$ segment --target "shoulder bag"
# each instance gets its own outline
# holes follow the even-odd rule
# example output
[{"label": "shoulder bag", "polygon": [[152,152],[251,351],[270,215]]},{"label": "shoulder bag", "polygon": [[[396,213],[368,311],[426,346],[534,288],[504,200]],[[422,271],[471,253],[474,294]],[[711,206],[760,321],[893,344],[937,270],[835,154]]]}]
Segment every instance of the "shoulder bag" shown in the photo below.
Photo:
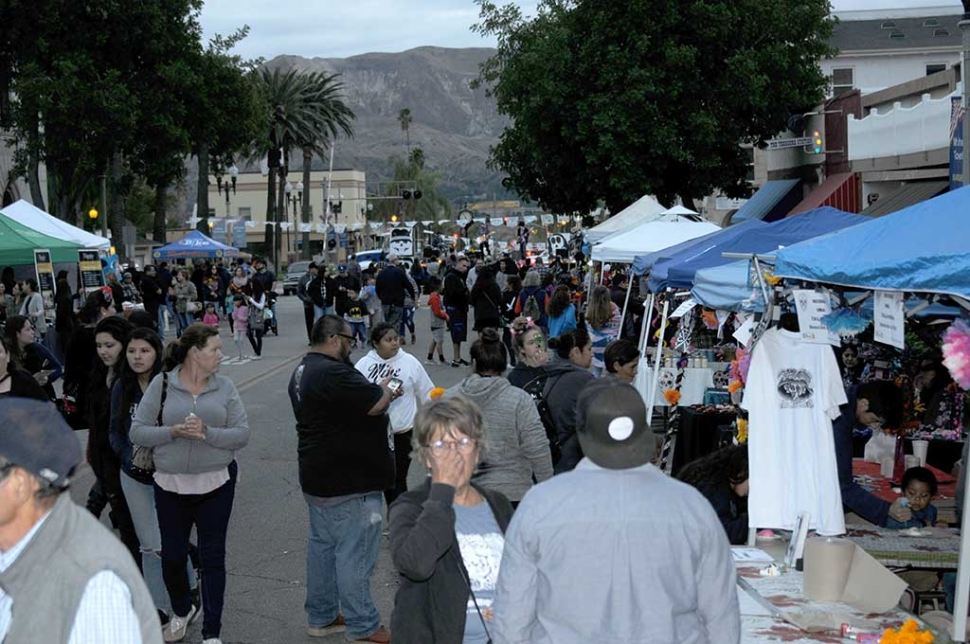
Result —
[{"label": "shoulder bag", "polygon": [[[153,451],[154,447],[134,446],[132,457],[132,466],[137,469],[150,473],[155,471]],[[162,426],[162,418],[165,401],[167,396],[168,378],[168,374],[166,371],[163,375],[163,382],[157,419],[156,426]]]}]

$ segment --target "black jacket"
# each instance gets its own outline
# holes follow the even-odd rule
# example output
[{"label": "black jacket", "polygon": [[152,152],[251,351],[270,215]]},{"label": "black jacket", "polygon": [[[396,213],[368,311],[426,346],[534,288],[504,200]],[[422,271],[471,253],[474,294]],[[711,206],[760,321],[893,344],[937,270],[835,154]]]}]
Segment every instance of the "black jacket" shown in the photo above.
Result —
[{"label": "black jacket", "polygon": [[446,275],[443,282],[443,291],[444,303],[447,308],[453,308],[467,311],[469,304],[469,291],[467,287],[466,274],[451,268]]},{"label": "black jacket", "polygon": [[410,294],[412,299],[416,299],[414,289],[404,270],[397,266],[389,265],[380,272],[376,280],[375,286],[377,295],[383,305],[389,305],[403,307],[406,294]]},{"label": "black jacket", "polygon": [[503,311],[502,308],[502,292],[497,284],[492,279],[487,285],[483,286],[477,283],[471,291],[471,303],[475,310],[475,321],[501,320]]},{"label": "black jacket", "polygon": [[[397,591],[391,621],[394,641],[400,644],[461,644],[464,634],[467,602],[470,590],[455,533],[454,490],[451,486],[431,483],[430,477],[421,487],[404,493],[392,505],[389,512],[390,548],[393,563],[401,575],[401,584]],[[501,531],[505,533],[514,510],[505,495],[473,485],[488,503]]]},{"label": "black jacket", "polygon": [[544,368],[548,375],[543,395],[552,413],[561,447],[562,453],[560,461],[554,466],[556,474],[573,470],[583,456],[576,432],[576,405],[582,390],[595,379],[590,371],[558,357],[554,357]]},{"label": "black jacket", "polygon": [[708,500],[717,514],[732,545],[744,545],[748,538],[748,516],[743,499],[739,499],[733,492],[729,484],[725,481],[701,483],[696,487]]}]

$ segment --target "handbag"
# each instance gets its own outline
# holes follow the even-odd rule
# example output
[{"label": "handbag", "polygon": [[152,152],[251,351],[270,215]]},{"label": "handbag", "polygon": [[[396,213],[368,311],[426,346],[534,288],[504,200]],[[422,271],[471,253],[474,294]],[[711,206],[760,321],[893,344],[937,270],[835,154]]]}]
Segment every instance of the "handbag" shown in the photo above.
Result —
[{"label": "handbag", "polygon": [[77,381],[72,379],[65,382],[62,391],[62,396],[57,403],[60,411],[65,420],[72,429],[79,430],[87,428],[87,423],[83,413],[81,412],[79,403],[80,385]]},{"label": "handbag", "polygon": [[[138,446],[134,446],[132,456],[132,466],[137,469],[142,470],[148,473],[153,473],[155,470],[153,447]],[[162,426],[162,418],[165,401],[167,396],[168,378],[168,372],[163,373],[163,382],[157,419],[156,426]]]},{"label": "handbag", "polygon": [[196,301],[188,301],[186,304],[186,313],[198,313],[201,309],[200,303]]},{"label": "handbag", "polygon": [[273,313],[268,304],[264,308],[262,312],[262,318],[264,321],[273,320]]}]

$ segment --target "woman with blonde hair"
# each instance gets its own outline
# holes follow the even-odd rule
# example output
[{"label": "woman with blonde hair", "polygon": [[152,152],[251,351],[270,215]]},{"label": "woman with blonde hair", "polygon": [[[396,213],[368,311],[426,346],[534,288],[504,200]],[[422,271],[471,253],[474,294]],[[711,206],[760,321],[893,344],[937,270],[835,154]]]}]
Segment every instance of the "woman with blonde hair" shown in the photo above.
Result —
[{"label": "woman with blonde hair", "polygon": [[586,327],[592,341],[593,349],[593,357],[591,371],[596,377],[600,376],[605,365],[604,358],[605,350],[608,344],[618,338],[619,332],[621,312],[618,306],[611,301],[609,290],[601,285],[594,288],[591,294],[585,315]]}]

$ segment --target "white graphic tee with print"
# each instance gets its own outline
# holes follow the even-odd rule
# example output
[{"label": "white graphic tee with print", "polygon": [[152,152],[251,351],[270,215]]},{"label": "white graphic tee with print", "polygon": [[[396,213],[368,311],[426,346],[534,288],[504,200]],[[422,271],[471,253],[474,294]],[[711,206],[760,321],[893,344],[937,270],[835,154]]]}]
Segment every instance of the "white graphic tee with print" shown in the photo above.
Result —
[{"label": "white graphic tee with print", "polygon": [[834,352],[829,345],[802,342],[797,334],[774,328],[765,332],[753,352],[742,405],[749,413],[749,525],[754,528],[792,529],[800,513],[807,512],[811,514],[810,527],[823,535],[844,534],[844,518],[836,464],[832,420],[839,416],[839,407],[847,401]]},{"label": "white graphic tee with print", "polygon": [[470,586],[475,598],[469,595],[467,603],[465,634],[462,644],[485,644],[488,639],[476,606],[484,612],[492,607],[504,545],[504,537],[487,502],[483,502],[473,507],[464,507],[454,503],[456,515],[456,534],[462,559],[468,574]]}]

